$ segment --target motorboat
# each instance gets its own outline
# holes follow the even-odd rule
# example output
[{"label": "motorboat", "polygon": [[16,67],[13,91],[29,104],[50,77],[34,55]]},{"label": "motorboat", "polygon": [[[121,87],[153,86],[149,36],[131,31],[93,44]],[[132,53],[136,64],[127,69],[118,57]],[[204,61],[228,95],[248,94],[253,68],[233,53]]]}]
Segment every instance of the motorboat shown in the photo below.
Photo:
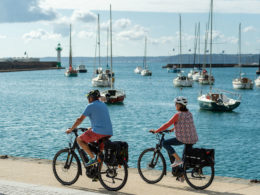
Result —
[{"label": "motorboat", "polygon": [[[238,107],[240,104],[241,103],[240,96],[239,94],[234,94],[238,96],[238,97],[239,98],[235,99],[230,98],[222,92],[218,92],[212,93],[214,92],[210,92],[206,94],[201,94],[197,99],[199,103],[200,109],[204,110],[217,111],[231,111]],[[232,93],[230,92],[224,91],[227,93]]]},{"label": "motorboat", "polygon": [[80,73],[87,73],[87,68],[86,70],[85,65],[79,65],[76,70]]},{"label": "motorboat", "polygon": [[142,67],[138,66],[134,69],[134,71],[136,74],[140,74],[142,70]]},{"label": "motorboat", "polygon": [[178,69],[177,66],[172,66],[174,67],[168,67],[167,70],[168,73],[179,73],[181,71],[179,67]]},{"label": "motorboat", "polygon": [[110,89],[108,90],[102,91],[100,95],[101,95],[101,101],[102,101],[109,104],[122,103],[123,103],[124,100],[126,96],[124,91],[122,90]]}]

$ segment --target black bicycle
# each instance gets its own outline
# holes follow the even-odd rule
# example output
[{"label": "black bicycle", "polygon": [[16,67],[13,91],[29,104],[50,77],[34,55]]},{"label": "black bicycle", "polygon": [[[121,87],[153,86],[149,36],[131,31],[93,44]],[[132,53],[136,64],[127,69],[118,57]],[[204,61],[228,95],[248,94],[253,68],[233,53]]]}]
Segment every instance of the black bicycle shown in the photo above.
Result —
[{"label": "black bicycle", "polygon": [[85,165],[89,160],[87,155],[84,150],[80,148],[76,140],[78,136],[78,130],[81,130],[83,132],[89,130],[85,128],[77,128],[72,131],[75,135],[74,141],[72,144],[72,139],[68,146],[70,147],[58,151],[54,157],[52,165],[53,167],[53,172],[56,178],[61,184],[66,185],[71,185],[75,183],[78,179],[81,174],[82,176],[82,168],[81,161],[83,162],[83,166],[86,170],[86,176],[92,179],[92,181],[97,181],[98,179],[104,188],[111,191],[115,191],[119,190],[124,187],[127,181],[128,175],[128,167],[126,162],[122,162],[121,164],[115,164],[111,165],[104,162],[104,154],[100,147],[101,143],[105,144],[105,142],[109,142],[108,137],[103,138],[97,142],[91,143],[89,145],[90,149],[96,156],[98,163],[90,166]]},{"label": "black bicycle", "polygon": [[[206,159],[203,159],[192,155],[188,155],[188,151],[192,151],[192,145],[185,145],[183,156],[184,163],[180,166],[172,168],[172,172],[173,176],[176,176],[178,181],[184,177],[186,181],[192,188],[201,190],[206,188],[211,185],[214,178],[214,157],[209,153],[204,155],[208,155],[208,157],[202,157]],[[138,171],[143,180],[148,183],[153,184],[159,182],[167,172],[166,167],[166,162],[164,157],[162,153],[161,154],[162,144],[164,139],[165,133],[169,133],[171,130],[166,130],[156,134],[157,141],[159,141],[155,148],[149,148],[144,150],[140,155],[138,161]],[[173,156],[168,153],[171,163],[175,162]]]}]

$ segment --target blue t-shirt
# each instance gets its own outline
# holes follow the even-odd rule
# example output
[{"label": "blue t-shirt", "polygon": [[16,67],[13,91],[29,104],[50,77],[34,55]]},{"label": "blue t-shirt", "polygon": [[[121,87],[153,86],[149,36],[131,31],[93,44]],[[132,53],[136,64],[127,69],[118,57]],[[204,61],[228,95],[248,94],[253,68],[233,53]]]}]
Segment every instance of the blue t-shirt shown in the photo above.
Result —
[{"label": "blue t-shirt", "polygon": [[83,113],[84,116],[89,117],[89,118],[91,122],[91,126],[94,132],[98,134],[105,135],[113,135],[112,125],[107,107],[104,103],[98,100],[97,100],[93,102],[89,104],[88,104],[84,112]]}]

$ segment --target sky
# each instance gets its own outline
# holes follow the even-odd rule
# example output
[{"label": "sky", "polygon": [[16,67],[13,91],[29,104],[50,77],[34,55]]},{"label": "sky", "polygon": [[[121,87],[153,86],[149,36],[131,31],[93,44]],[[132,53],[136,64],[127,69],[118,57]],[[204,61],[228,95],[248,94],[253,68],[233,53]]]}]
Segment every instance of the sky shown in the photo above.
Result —
[{"label": "sky", "polygon": [[[112,5],[113,52],[113,56],[144,56],[144,51],[145,37],[147,37],[147,56],[166,56],[179,54],[180,46],[179,42],[180,38],[179,18],[181,14],[181,35],[182,45],[181,49],[182,53],[193,53],[195,49],[195,25],[200,24],[200,40],[197,46],[197,52],[204,53],[205,43],[206,26],[208,19],[210,4],[210,0],[94,0],[0,0],[0,57],[24,57],[25,52],[30,57],[55,57],[57,54],[55,48],[59,42],[63,48],[62,55],[64,57],[69,55],[69,25],[72,24],[72,46],[73,56],[81,56],[94,57],[96,52],[97,22],[97,15],[100,14],[100,38],[101,56],[107,56],[107,30],[109,26],[109,6]],[[238,54],[238,41],[239,23],[241,23],[241,49],[244,54],[250,53],[253,54],[260,53],[260,0],[214,0],[213,13],[212,49],[213,53]]]}]

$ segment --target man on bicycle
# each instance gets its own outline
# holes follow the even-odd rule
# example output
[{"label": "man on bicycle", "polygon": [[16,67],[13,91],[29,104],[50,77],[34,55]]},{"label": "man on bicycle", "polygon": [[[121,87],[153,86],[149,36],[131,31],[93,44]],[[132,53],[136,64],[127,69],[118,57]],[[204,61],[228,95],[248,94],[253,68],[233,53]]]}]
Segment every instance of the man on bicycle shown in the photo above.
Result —
[{"label": "man on bicycle", "polygon": [[92,90],[86,95],[88,99],[89,104],[88,104],[83,113],[75,122],[72,127],[65,131],[68,135],[70,133],[81,124],[86,117],[89,117],[91,124],[91,128],[87,131],[77,138],[77,142],[86,153],[90,156],[90,161],[85,165],[88,166],[92,165],[96,163],[97,163],[97,158],[96,160],[88,145],[88,143],[97,141],[102,138],[110,136],[109,137],[113,135],[112,123],[111,122],[109,113],[107,107],[104,103],[99,100],[100,96],[100,94],[99,90]]}]

